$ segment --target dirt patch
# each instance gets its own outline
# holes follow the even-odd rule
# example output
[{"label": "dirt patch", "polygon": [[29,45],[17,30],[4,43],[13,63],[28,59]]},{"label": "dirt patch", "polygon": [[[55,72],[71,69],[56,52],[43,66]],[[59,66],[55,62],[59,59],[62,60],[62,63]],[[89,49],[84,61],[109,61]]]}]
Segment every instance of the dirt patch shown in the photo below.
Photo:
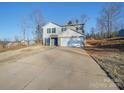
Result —
[{"label": "dirt patch", "polygon": [[118,88],[123,89],[124,89],[124,52],[119,50],[120,49],[111,49],[95,48],[86,48],[87,53],[93,58],[106,73],[114,82],[118,87]]},{"label": "dirt patch", "polygon": [[123,73],[124,69],[124,64],[120,62],[117,62],[117,60],[115,60],[104,58],[94,57],[94,58],[100,66],[107,74],[115,83],[120,89],[124,89],[124,71]]},{"label": "dirt patch", "polygon": [[122,51],[124,51],[124,37],[115,37],[115,38],[101,39],[102,40],[88,39],[86,41],[86,46],[91,46],[89,47],[93,46],[91,47],[104,48],[111,48],[118,49]]},{"label": "dirt patch", "polygon": [[28,46],[20,46],[18,47],[17,45],[16,47],[4,48],[0,48],[0,53],[3,52],[10,51],[11,50],[15,50],[23,48],[26,48]]},{"label": "dirt patch", "polygon": [[117,49],[112,49],[108,48],[110,49],[102,48],[85,48],[85,49],[88,53],[88,54],[92,55],[103,56],[108,56],[113,54],[114,53],[119,53],[121,52]]},{"label": "dirt patch", "polygon": [[20,51],[21,52],[29,52],[35,49],[25,49]]},{"label": "dirt patch", "polygon": [[1,53],[0,58],[0,63],[5,63],[18,62],[16,61],[22,58],[34,55],[42,52],[48,50],[52,49],[53,48],[43,46],[43,47],[39,45],[35,46],[32,46],[20,49],[16,50],[8,51]]}]

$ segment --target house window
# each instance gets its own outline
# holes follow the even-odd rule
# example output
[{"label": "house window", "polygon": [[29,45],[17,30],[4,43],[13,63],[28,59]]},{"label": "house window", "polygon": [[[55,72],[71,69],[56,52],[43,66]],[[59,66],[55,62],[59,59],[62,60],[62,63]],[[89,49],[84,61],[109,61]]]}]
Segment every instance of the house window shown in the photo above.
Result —
[{"label": "house window", "polygon": [[56,28],[52,28],[52,33],[56,33]]},{"label": "house window", "polygon": [[47,28],[47,33],[51,33],[51,29],[49,28]]},{"label": "house window", "polygon": [[66,31],[66,28],[62,28],[62,31]]},{"label": "house window", "polygon": [[76,27],[76,31],[80,30],[78,29],[80,28]]},{"label": "house window", "polygon": [[45,45],[50,45],[50,38],[45,38]]},{"label": "house window", "polygon": [[80,30],[83,30],[83,27],[80,27]]}]

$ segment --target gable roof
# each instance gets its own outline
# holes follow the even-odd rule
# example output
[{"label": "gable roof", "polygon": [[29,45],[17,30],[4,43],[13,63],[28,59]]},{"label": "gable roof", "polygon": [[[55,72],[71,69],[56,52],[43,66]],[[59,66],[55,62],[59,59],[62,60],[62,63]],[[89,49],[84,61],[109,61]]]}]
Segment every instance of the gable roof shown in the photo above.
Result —
[{"label": "gable roof", "polygon": [[54,22],[48,22],[48,23],[43,26],[43,27],[50,23],[54,24],[61,27],[70,26],[81,25],[85,25],[83,24],[73,24],[67,25],[69,24],[64,25],[60,25]]},{"label": "gable roof", "polygon": [[69,30],[71,30],[82,35],[85,35],[83,33],[76,31],[72,29]]},{"label": "gable roof", "polygon": [[81,25],[85,25],[83,24],[67,24],[62,26],[74,26]]},{"label": "gable roof", "polygon": [[62,27],[62,26],[56,23],[52,22],[49,23],[51,23]]},{"label": "gable roof", "polygon": [[59,33],[59,37],[74,37],[72,36],[76,37],[75,36],[79,37],[80,36],[84,36],[84,35],[73,30],[69,29],[67,29],[67,30],[63,32],[60,34]]},{"label": "gable roof", "polygon": [[49,22],[42,27],[44,27],[49,24],[51,23],[52,24],[62,27],[62,26],[56,23],[52,22]]}]

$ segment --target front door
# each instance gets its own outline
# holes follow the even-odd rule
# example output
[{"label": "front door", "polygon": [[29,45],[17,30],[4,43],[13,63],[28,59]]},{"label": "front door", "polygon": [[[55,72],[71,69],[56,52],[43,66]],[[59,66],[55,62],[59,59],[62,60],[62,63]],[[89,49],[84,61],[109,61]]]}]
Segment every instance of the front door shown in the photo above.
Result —
[{"label": "front door", "polygon": [[57,46],[58,46],[58,38],[56,36],[54,39],[54,45]]}]

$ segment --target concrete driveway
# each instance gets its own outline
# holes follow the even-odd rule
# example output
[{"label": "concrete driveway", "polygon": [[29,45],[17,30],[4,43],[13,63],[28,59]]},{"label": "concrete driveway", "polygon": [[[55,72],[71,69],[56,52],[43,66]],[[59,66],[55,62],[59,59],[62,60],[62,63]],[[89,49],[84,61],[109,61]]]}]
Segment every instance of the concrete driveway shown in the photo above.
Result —
[{"label": "concrete driveway", "polygon": [[51,47],[53,48],[47,47],[42,47],[38,46],[40,47],[34,47],[22,49],[14,51],[7,51],[9,52],[0,53],[0,89],[23,89],[21,90],[27,89],[25,90],[32,89],[45,89],[49,90],[64,89],[118,89],[114,83],[108,78],[104,72],[97,64],[85,51],[85,50],[77,48],[69,48]]}]

